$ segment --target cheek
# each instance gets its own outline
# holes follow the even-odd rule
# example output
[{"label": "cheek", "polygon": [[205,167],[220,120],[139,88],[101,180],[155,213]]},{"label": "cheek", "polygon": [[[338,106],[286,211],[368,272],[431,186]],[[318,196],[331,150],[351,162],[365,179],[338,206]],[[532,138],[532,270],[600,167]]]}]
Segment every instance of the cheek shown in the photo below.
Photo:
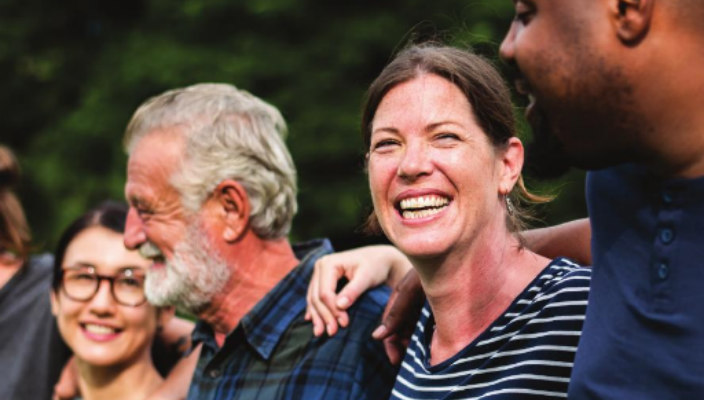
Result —
[{"label": "cheek", "polygon": [[148,307],[142,306],[141,307],[123,310],[123,316],[125,323],[129,325],[130,330],[137,336],[147,338],[151,343],[151,338],[155,335],[157,327],[157,318],[155,309],[149,305]]},{"label": "cheek", "polygon": [[387,159],[381,160],[372,157],[368,165],[368,176],[370,191],[374,206],[377,211],[382,211],[378,209],[383,206],[396,173],[396,168],[394,167],[394,163]]},{"label": "cheek", "polygon": [[72,333],[78,329],[78,317],[80,314],[83,307],[83,304],[63,298],[56,305],[56,317],[57,325],[61,334],[67,341],[71,341]]}]

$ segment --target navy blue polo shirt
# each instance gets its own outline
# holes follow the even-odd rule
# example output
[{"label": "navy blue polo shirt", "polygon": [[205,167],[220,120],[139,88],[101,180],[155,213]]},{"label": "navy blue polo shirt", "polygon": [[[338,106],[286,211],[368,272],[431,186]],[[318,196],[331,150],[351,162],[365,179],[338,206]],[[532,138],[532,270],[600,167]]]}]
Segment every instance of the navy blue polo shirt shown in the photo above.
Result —
[{"label": "navy blue polo shirt", "polygon": [[704,178],[660,180],[641,166],[624,165],[587,174],[587,200],[592,229],[593,273],[586,318],[576,357],[569,390],[569,399],[695,399],[704,397]]}]

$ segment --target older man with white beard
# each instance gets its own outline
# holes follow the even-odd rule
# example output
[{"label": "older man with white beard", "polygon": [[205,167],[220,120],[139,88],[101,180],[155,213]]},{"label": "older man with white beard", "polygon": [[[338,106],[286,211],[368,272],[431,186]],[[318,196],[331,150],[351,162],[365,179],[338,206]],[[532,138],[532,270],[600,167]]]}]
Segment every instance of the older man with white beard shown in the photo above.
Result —
[{"label": "older man with white beard", "polygon": [[385,357],[381,345],[368,339],[389,295],[385,289],[369,293],[349,315],[357,323],[335,338],[313,338],[309,323],[304,320],[306,290],[315,260],[332,251],[328,240],[313,241],[292,247],[286,237],[296,210],[296,171],[284,141],[287,126],[277,109],[246,92],[224,84],[201,84],[166,92],[145,102],[135,113],[126,130],[125,143],[129,156],[126,196],[131,206],[125,231],[125,245],[137,249],[154,261],[147,275],[146,289],[148,300],[157,305],[174,305],[201,318],[193,334],[194,343],[204,344],[190,388],[188,399],[344,399],[388,398],[396,372]]}]

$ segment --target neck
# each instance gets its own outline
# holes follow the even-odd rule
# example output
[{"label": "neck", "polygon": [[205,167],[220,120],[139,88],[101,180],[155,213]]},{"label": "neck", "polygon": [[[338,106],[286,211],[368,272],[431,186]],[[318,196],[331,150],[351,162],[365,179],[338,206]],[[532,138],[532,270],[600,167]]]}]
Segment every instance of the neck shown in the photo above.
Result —
[{"label": "neck", "polygon": [[518,240],[503,228],[493,234],[487,234],[474,240],[471,248],[457,254],[450,254],[431,265],[415,265],[419,275],[436,323],[436,328],[431,341],[431,364],[437,364],[453,356],[473,341],[493,323],[547,264],[549,260],[520,247]]},{"label": "neck", "polygon": [[87,400],[111,399],[118,400],[137,400],[146,398],[157,389],[163,380],[155,368],[147,351],[139,361],[127,366],[122,365],[106,367],[91,365],[77,358],[76,363],[78,370],[78,382],[82,399]]},{"label": "neck", "polygon": [[229,262],[232,272],[231,278],[221,293],[213,299],[211,306],[198,316],[214,329],[217,343],[222,345],[226,336],[238,325],[241,319],[299,263],[287,239],[267,240],[261,239],[250,231],[242,239],[232,246],[225,258]]}]

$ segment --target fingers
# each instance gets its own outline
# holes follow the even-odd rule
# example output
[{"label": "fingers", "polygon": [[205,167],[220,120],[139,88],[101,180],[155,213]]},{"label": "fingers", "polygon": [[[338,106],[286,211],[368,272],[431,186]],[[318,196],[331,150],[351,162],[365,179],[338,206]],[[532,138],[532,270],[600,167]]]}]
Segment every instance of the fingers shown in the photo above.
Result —
[{"label": "fingers", "polygon": [[314,331],[314,335],[319,336],[325,332],[329,335],[333,335],[337,332],[340,321],[345,322],[345,327],[348,322],[348,318],[345,312],[338,309],[335,303],[337,298],[335,291],[337,285],[337,281],[344,275],[344,268],[334,264],[330,264],[329,257],[322,257],[316,262],[307,295],[307,301],[308,305],[306,315],[313,323]]}]

